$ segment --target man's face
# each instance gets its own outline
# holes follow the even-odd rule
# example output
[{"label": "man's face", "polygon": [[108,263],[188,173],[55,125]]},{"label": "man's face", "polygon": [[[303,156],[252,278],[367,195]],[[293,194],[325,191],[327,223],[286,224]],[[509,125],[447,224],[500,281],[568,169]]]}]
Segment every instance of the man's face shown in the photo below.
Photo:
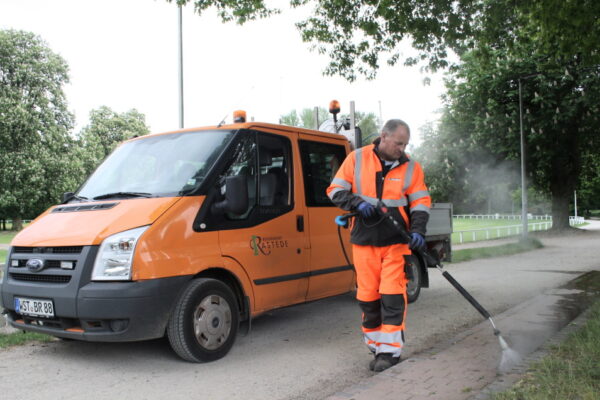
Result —
[{"label": "man's face", "polygon": [[406,127],[399,125],[394,132],[386,133],[382,133],[380,143],[378,147],[378,150],[384,160],[389,161],[393,161],[399,159],[404,152],[410,140],[410,136]]}]

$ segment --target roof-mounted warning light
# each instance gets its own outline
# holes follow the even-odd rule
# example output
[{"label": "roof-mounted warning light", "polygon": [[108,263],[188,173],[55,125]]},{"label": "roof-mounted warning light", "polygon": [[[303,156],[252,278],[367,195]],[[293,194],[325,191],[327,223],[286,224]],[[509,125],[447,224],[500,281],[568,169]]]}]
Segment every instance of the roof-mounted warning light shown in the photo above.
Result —
[{"label": "roof-mounted warning light", "polygon": [[237,110],[233,112],[233,122],[236,123],[242,123],[246,122],[246,112],[243,110]]},{"label": "roof-mounted warning light", "polygon": [[341,109],[339,101],[335,100],[332,100],[329,105],[329,111],[333,116],[334,123],[337,123],[337,115],[340,111]]}]

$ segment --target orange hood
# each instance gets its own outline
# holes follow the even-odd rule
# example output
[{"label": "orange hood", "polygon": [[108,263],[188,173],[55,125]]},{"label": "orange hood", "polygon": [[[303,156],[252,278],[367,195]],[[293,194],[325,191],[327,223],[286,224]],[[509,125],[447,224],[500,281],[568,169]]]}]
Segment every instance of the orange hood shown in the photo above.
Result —
[{"label": "orange hood", "polygon": [[153,223],[157,218],[178,201],[181,197],[170,197],[166,198],[144,198],[108,200],[100,202],[71,204],[55,206],[50,208],[19,233],[12,241],[11,246],[69,246],[98,245],[107,237],[113,234]]}]

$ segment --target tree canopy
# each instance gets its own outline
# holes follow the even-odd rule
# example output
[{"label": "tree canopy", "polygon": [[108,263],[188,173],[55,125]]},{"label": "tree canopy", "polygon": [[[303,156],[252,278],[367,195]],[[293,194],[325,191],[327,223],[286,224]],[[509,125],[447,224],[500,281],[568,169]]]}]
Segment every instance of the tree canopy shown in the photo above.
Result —
[{"label": "tree canopy", "polygon": [[80,159],[83,165],[83,176],[90,174],[103,159],[111,153],[118,144],[125,140],[138,136],[149,134],[149,128],[146,124],[145,120],[145,116],[135,109],[132,109],[126,112],[119,113],[106,106],[102,106],[91,111],[89,117],[89,124],[84,127],[79,134],[79,142],[81,155]]},{"label": "tree canopy", "polygon": [[[325,70],[326,74],[342,76],[351,81],[362,75],[372,79],[383,62],[393,66],[400,61],[407,65],[421,64],[434,70],[459,65],[451,59],[452,53],[461,56],[482,44],[493,46],[512,46],[524,41],[532,40],[538,43],[540,50],[567,57],[580,53],[583,64],[592,65],[599,62],[598,44],[600,37],[600,25],[596,22],[600,11],[600,3],[595,0],[534,0],[530,1],[490,0],[289,0],[290,7],[312,7],[311,16],[296,24],[304,41],[311,43],[320,53],[327,54],[330,60]],[[177,5],[191,3],[198,15],[210,7],[215,8],[223,21],[234,21],[240,24],[259,18],[267,17],[279,12],[277,8],[268,6],[266,0],[176,0]],[[410,43],[416,52],[410,54],[402,52],[401,43]],[[527,31],[519,30],[524,25],[530,26]]]},{"label": "tree canopy", "polygon": [[75,120],[68,110],[63,88],[69,80],[67,63],[60,56],[53,52],[41,38],[31,33],[11,30],[0,30],[0,219],[13,219],[13,229],[20,229],[22,219],[33,218],[49,206],[58,202],[63,192],[74,191],[119,142],[137,135],[143,135],[149,132],[143,115],[134,109],[124,113],[118,113],[104,106],[90,112],[90,122],[75,139],[71,134]]},{"label": "tree canopy", "polygon": [[59,198],[71,179],[66,173],[69,169],[69,154],[74,144],[69,132],[73,123],[73,117],[68,110],[62,86],[69,81],[67,64],[60,56],[50,50],[42,39],[31,33],[12,30],[0,30],[0,144],[0,215],[13,217],[18,229],[21,218],[34,216],[46,207],[49,201]]}]

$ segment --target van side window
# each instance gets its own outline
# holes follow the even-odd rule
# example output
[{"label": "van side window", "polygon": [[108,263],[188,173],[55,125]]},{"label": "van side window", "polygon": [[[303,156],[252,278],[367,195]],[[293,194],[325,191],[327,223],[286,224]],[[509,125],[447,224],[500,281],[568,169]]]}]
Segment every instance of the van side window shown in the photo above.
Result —
[{"label": "van side window", "polygon": [[242,175],[246,178],[248,193],[248,207],[245,212],[239,215],[227,214],[228,219],[245,219],[256,204],[257,198],[257,190],[256,181],[258,169],[256,163],[256,144],[254,135],[250,135],[241,139],[234,149],[234,160],[230,166],[221,177],[221,186],[220,190],[222,195],[225,195],[225,177],[232,176]]},{"label": "van side window", "polygon": [[229,229],[236,229],[255,226],[290,212],[294,208],[293,195],[293,165],[291,141],[288,137],[256,131],[242,131],[240,140],[226,151],[233,157],[230,162],[219,175],[216,188],[217,194],[212,203],[224,200],[226,193],[226,177],[244,175],[248,191],[248,208],[241,214],[226,213],[224,214],[210,212],[210,204],[203,206],[194,223],[194,230],[199,231],[207,231]]},{"label": "van side window", "polygon": [[258,190],[260,194],[259,206],[286,206],[292,204],[291,167],[291,146],[290,142],[287,138],[270,135],[265,135],[259,134],[258,139],[259,143],[258,150],[258,154],[260,170],[260,175],[259,180],[260,184]]},{"label": "van side window", "polygon": [[318,207],[330,207],[334,206],[326,194],[326,190],[346,156],[346,151],[344,146],[327,143],[300,140],[300,148],[307,206]]}]

